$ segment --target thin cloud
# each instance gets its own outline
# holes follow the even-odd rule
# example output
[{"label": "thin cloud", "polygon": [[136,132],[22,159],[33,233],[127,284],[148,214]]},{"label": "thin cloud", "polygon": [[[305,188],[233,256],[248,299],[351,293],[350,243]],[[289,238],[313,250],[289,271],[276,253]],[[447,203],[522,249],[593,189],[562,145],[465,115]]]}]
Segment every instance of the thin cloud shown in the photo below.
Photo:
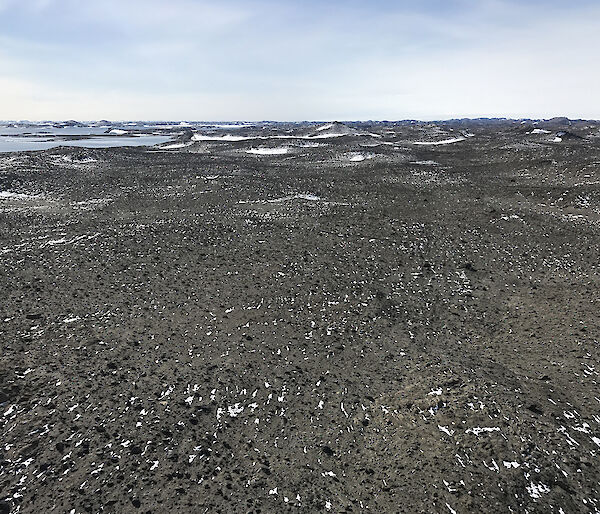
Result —
[{"label": "thin cloud", "polygon": [[[560,114],[582,117],[600,117],[590,84],[598,83],[595,49],[600,47],[600,5],[584,0],[563,4],[557,1],[470,0],[407,2],[377,0],[367,3],[355,1],[306,2],[171,0],[101,0],[0,0],[0,80],[12,85],[0,99],[3,118],[60,118],[283,119],[368,119],[431,118],[455,116],[542,116]],[[18,83],[32,94],[20,94]]]}]

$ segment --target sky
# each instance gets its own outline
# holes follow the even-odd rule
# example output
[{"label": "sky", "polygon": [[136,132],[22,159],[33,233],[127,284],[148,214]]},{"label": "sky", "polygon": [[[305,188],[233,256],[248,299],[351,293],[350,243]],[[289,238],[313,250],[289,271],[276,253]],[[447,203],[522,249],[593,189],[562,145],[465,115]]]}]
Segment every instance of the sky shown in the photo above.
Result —
[{"label": "sky", "polygon": [[11,120],[253,120],[356,120],[445,119],[459,117],[547,118],[557,116],[600,119],[600,65],[600,0],[109,0],[0,0],[0,119]]}]

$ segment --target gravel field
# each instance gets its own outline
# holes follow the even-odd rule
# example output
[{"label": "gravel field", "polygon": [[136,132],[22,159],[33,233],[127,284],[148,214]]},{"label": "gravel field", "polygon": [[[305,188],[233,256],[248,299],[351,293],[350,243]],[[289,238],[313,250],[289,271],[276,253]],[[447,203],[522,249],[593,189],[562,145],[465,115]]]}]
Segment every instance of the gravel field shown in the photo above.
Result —
[{"label": "gravel field", "polygon": [[546,122],[460,121],[441,123],[268,124],[237,129],[190,130],[162,147],[101,149],[59,148],[40,152],[0,154],[0,513],[209,512],[600,513],[600,316],[600,123],[557,119]]}]

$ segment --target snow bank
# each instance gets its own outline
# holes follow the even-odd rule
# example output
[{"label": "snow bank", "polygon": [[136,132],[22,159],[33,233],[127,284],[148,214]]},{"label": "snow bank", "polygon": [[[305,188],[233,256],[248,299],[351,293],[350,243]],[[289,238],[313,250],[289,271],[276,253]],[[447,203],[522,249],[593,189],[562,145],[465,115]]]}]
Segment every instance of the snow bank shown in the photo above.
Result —
[{"label": "snow bank", "polygon": [[365,160],[366,159],[365,155],[361,154],[350,155],[349,160],[352,162],[361,162]]},{"label": "snow bank", "polygon": [[435,142],[415,142],[412,144],[419,145],[428,145],[432,146],[439,145],[444,145],[451,144],[463,141],[467,138],[461,137],[456,137],[458,138],[453,138]]},{"label": "snow bank", "polygon": [[35,196],[24,194],[7,191],[0,191],[0,200],[28,200],[36,198]]},{"label": "snow bank", "polygon": [[285,147],[280,148],[259,148],[247,150],[246,153],[257,155],[283,155],[289,153],[289,148]]},{"label": "snow bank", "polygon": [[328,124],[317,128],[316,130],[319,131],[329,130],[329,129],[333,128],[333,124]]},{"label": "snow bank", "polygon": [[236,136],[228,134],[221,136],[217,136],[205,135],[196,133],[192,137],[192,141],[223,141],[234,142],[248,140],[257,139],[259,138],[252,137]]},{"label": "snow bank", "polygon": [[268,203],[279,203],[296,199],[308,201],[321,201],[321,197],[308,193],[300,193],[302,194],[297,194],[280,198],[269,200],[268,199]]},{"label": "snow bank", "polygon": [[304,139],[318,139],[335,138],[344,136],[349,134],[343,133],[328,133],[326,134],[319,134],[312,136],[308,136],[302,138]]},{"label": "snow bank", "polygon": [[352,152],[354,153],[349,153],[344,156],[345,158],[351,162],[362,162],[368,159],[372,159],[374,155],[372,154],[365,154],[358,152]]},{"label": "snow bank", "polygon": [[433,166],[437,166],[440,164],[435,161],[431,160],[427,160],[423,161],[414,161],[410,163],[416,165]]}]

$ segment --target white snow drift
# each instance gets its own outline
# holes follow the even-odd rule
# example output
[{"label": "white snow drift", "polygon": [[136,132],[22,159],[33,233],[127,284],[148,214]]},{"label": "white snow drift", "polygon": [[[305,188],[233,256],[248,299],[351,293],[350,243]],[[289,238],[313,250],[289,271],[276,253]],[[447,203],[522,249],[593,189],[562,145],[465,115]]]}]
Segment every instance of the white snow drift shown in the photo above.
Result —
[{"label": "white snow drift", "polygon": [[289,152],[289,147],[282,147],[280,148],[253,148],[245,152],[247,153],[257,155],[283,155]]},{"label": "white snow drift", "polygon": [[429,145],[433,146],[440,145],[444,145],[451,144],[463,141],[467,138],[464,137],[455,137],[457,138],[453,138],[435,142],[415,142],[412,144],[419,145]]}]

